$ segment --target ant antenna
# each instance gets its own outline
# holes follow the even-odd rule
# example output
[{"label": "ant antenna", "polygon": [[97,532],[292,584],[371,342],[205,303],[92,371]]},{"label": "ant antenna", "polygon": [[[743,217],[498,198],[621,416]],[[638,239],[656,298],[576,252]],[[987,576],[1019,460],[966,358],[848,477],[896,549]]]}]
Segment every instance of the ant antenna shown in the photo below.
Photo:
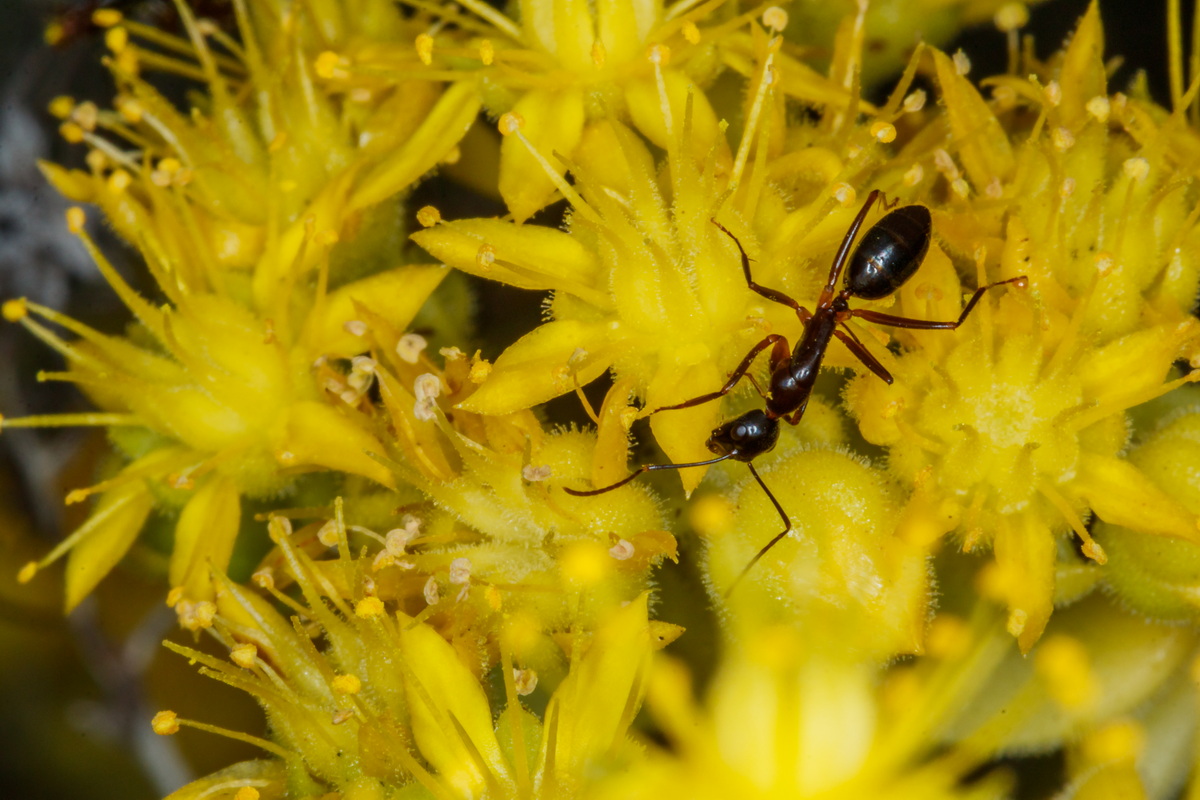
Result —
[{"label": "ant antenna", "polygon": [[625,478],[615,483],[598,489],[588,490],[579,490],[563,487],[565,492],[571,495],[587,497],[599,495],[620,488],[646,472],[669,469],[680,469],[707,466],[721,462],[731,458],[733,454],[726,454],[713,459],[697,462],[676,464],[672,463],[642,466]]}]

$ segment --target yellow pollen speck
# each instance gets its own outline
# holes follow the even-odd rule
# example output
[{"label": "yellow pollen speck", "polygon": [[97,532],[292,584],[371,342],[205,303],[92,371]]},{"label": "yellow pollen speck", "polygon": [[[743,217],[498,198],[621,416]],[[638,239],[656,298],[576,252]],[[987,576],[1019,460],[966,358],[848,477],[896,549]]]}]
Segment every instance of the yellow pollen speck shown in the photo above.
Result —
[{"label": "yellow pollen speck", "polygon": [[271,140],[268,146],[268,152],[272,153],[276,153],[283,149],[288,140],[288,135],[286,131],[279,131]]},{"label": "yellow pollen speck", "polygon": [[1147,159],[1143,157],[1133,157],[1126,160],[1123,164],[1123,171],[1126,176],[1132,180],[1137,181],[1145,180],[1149,176],[1150,165]]},{"label": "yellow pollen speck", "polygon": [[889,123],[880,121],[872,124],[870,130],[872,136],[881,143],[889,143],[895,140],[897,134],[894,126]]},{"label": "yellow pollen speck", "polygon": [[122,14],[119,10],[111,8],[102,8],[94,11],[91,16],[91,21],[98,27],[105,28],[109,28],[121,22],[123,18]]},{"label": "yellow pollen speck", "polygon": [[994,23],[1001,32],[1007,32],[1019,30],[1027,25],[1029,21],[1029,11],[1023,3],[1013,2],[1001,6],[994,15]]},{"label": "yellow pollen speck", "polygon": [[457,164],[461,157],[461,149],[456,145],[450,149],[442,159],[442,163],[450,165]]},{"label": "yellow pollen speck", "polygon": [[918,163],[914,163],[905,173],[903,179],[905,185],[911,187],[920,183],[924,177],[924,168]]},{"label": "yellow pollen speck", "polygon": [[498,128],[501,134],[507,136],[519,131],[524,125],[524,119],[520,115],[513,112],[508,112],[500,116],[498,124]]},{"label": "yellow pollen speck", "polygon": [[1009,86],[997,86],[992,89],[991,96],[996,105],[1001,111],[1010,108],[1016,103],[1017,97],[1015,90]]},{"label": "yellow pollen speck", "polygon": [[903,110],[907,113],[913,113],[918,112],[924,108],[927,100],[927,95],[924,90],[918,89],[906,96],[902,104]]},{"label": "yellow pollen speck", "polygon": [[423,596],[428,606],[437,605],[440,601],[440,591],[437,583],[435,577],[430,576],[423,587]]},{"label": "yellow pollen speck", "polygon": [[27,302],[23,297],[6,301],[0,307],[0,313],[7,322],[16,322],[24,318],[28,313]]},{"label": "yellow pollen speck", "polygon": [[770,6],[763,12],[762,19],[763,25],[767,28],[777,33],[782,31],[788,26],[788,15],[786,11],[777,6]]},{"label": "yellow pollen speck", "polygon": [[1076,182],[1074,178],[1068,177],[1065,178],[1060,186],[1059,194],[1063,199],[1070,197],[1074,192],[1076,188]]},{"label": "yellow pollen speck", "polygon": [[966,623],[958,617],[950,614],[940,614],[933,621],[930,626],[926,641],[928,654],[933,657],[945,660],[959,657],[965,654],[971,643],[971,636],[970,631]]},{"label": "yellow pollen speck", "polygon": [[49,113],[57,119],[64,120],[68,118],[74,109],[75,103],[72,97],[65,95],[61,95],[56,97],[49,103],[48,107]]},{"label": "yellow pollen speck", "polygon": [[417,222],[423,227],[426,228],[432,227],[440,222],[442,218],[438,209],[434,206],[430,205],[426,205],[419,209],[416,215]]},{"label": "yellow pollen speck", "polygon": [[330,246],[338,242],[340,238],[337,232],[331,229],[325,229],[315,234],[313,238],[314,243],[321,246]]},{"label": "yellow pollen speck", "polygon": [[1053,145],[1058,152],[1063,152],[1071,148],[1075,142],[1075,138],[1068,128],[1062,127],[1057,127],[1051,133],[1051,138]]},{"label": "yellow pollen speck", "polygon": [[565,549],[559,561],[563,577],[568,581],[585,587],[597,585],[604,581],[612,569],[612,560],[605,548],[593,542],[578,542]]},{"label": "yellow pollen speck", "polygon": [[343,674],[334,676],[331,682],[331,688],[335,693],[345,695],[356,695],[361,691],[362,683],[358,677],[352,674]]},{"label": "yellow pollen speck", "polygon": [[114,53],[120,54],[128,45],[128,32],[126,28],[122,27],[115,27],[107,31],[104,38],[106,46]]},{"label": "yellow pollen speck", "polygon": [[591,50],[591,57],[594,64],[597,68],[601,68],[605,65],[607,57],[607,52],[605,47],[600,40],[594,40]]},{"label": "yellow pollen speck", "polygon": [[1059,634],[1050,636],[1043,640],[1036,652],[1034,659],[1035,670],[1044,683],[1051,697],[1062,707],[1069,710],[1081,709],[1093,701],[1098,693],[1098,688],[1090,666],[1088,654],[1082,643],[1071,637]]},{"label": "yellow pollen speck", "polygon": [[269,568],[265,568],[252,574],[251,579],[254,584],[264,589],[271,589],[274,585],[273,571]]},{"label": "yellow pollen speck", "polygon": [[647,57],[650,62],[659,66],[664,66],[669,63],[670,57],[670,49],[666,45],[660,44],[654,44],[648,48]]},{"label": "yellow pollen speck", "polygon": [[850,206],[855,203],[857,196],[855,189],[847,183],[839,183],[834,185],[832,192],[833,197],[844,207]]},{"label": "yellow pollen speck", "polygon": [[59,127],[59,132],[68,143],[75,144],[81,143],[84,139],[84,129],[74,122],[67,122]]},{"label": "yellow pollen speck", "polygon": [[698,27],[691,20],[686,20],[681,27],[681,32],[685,40],[689,43],[695,45],[701,41],[701,33]]},{"label": "yellow pollen speck", "polygon": [[172,588],[168,593],[165,599],[165,605],[170,608],[174,608],[183,598],[184,594],[184,587],[180,586]]},{"label": "yellow pollen speck", "polygon": [[993,176],[985,188],[985,195],[991,199],[1000,199],[1003,195],[1003,185],[999,178],[995,176]]},{"label": "yellow pollen speck", "polygon": [[54,46],[58,44],[62,41],[64,34],[64,29],[61,23],[57,21],[51,21],[46,27],[43,34],[43,40],[47,45]]},{"label": "yellow pollen speck", "polygon": [[696,499],[692,504],[688,513],[688,520],[694,530],[703,538],[713,538],[719,536],[728,531],[734,520],[734,505],[726,498],[717,494],[711,494]]},{"label": "yellow pollen speck", "polygon": [[956,51],[952,58],[953,63],[956,73],[961,76],[965,76],[971,71],[971,63],[969,58],[962,49]]},{"label": "yellow pollen speck", "polygon": [[484,592],[484,597],[490,609],[494,611],[501,611],[503,604],[503,596],[501,591],[495,586],[489,585]]},{"label": "yellow pollen speck", "polygon": [[333,78],[336,70],[340,63],[340,56],[336,53],[332,51],[324,51],[314,60],[314,69],[317,76],[323,79],[329,79]]},{"label": "yellow pollen speck", "polygon": [[1131,720],[1121,720],[1107,725],[1089,734],[1082,743],[1082,751],[1088,762],[1095,764],[1109,764],[1122,761],[1132,761],[1138,758],[1144,750],[1146,733],[1142,725]]},{"label": "yellow pollen speck", "polygon": [[485,359],[479,359],[473,362],[467,377],[472,383],[481,384],[487,379],[493,369],[492,364]]},{"label": "yellow pollen speck", "polygon": [[1025,629],[1028,621],[1028,612],[1022,609],[1016,608],[1010,611],[1006,624],[1006,629],[1009,634],[1015,638],[1019,638]]},{"label": "yellow pollen speck", "polygon": [[135,124],[141,122],[144,114],[144,108],[139,102],[133,99],[126,98],[117,104],[117,109],[120,116],[127,122]]},{"label": "yellow pollen speck", "polygon": [[256,788],[249,786],[241,786],[234,795],[234,800],[260,800],[260,792]]},{"label": "yellow pollen speck", "polygon": [[630,559],[635,553],[635,548],[633,544],[627,540],[623,539],[619,539],[617,543],[610,547],[608,551],[609,555],[616,560],[623,561]]},{"label": "yellow pollen speck", "polygon": [[71,119],[86,131],[93,131],[96,127],[99,120],[99,109],[97,105],[89,100],[76,105],[72,112]]},{"label": "yellow pollen speck", "polygon": [[1088,101],[1085,107],[1088,113],[1099,122],[1103,123],[1107,121],[1111,112],[1111,103],[1107,97],[1099,95]]},{"label": "yellow pollen speck", "polygon": [[73,206],[66,211],[65,216],[68,229],[71,233],[78,234],[83,231],[86,220],[86,215],[83,209],[77,206]]},{"label": "yellow pollen speck", "polygon": [[640,413],[638,409],[631,406],[625,406],[619,414],[619,419],[624,430],[627,431],[631,430],[633,424],[640,417]]},{"label": "yellow pollen speck", "polygon": [[1104,277],[1112,273],[1116,266],[1115,258],[1109,251],[1098,251],[1092,260],[1101,277]]},{"label": "yellow pollen speck", "polygon": [[490,66],[494,61],[495,52],[493,43],[488,39],[483,39],[479,44],[479,56],[483,65]]},{"label": "yellow pollen speck", "polygon": [[358,602],[355,607],[355,613],[359,618],[368,619],[380,616],[385,612],[383,601],[377,597],[371,596],[363,599]]},{"label": "yellow pollen speck", "polygon": [[960,177],[951,182],[951,190],[959,197],[964,199],[969,195],[970,189],[969,185],[966,180]]},{"label": "yellow pollen speck", "polygon": [[246,669],[250,669],[255,665],[258,651],[256,646],[251,643],[243,643],[237,645],[231,649],[230,655],[231,661],[238,666]]},{"label": "yellow pollen speck", "polygon": [[152,728],[155,733],[161,735],[171,735],[178,732],[180,727],[176,712],[165,710],[155,714],[151,722]]},{"label": "yellow pollen speck", "polygon": [[111,173],[107,181],[108,188],[113,192],[118,194],[126,190],[132,182],[132,178],[126,170],[118,169]]},{"label": "yellow pollen speck", "polygon": [[25,564],[19,571],[17,577],[18,583],[25,584],[32,580],[38,571],[38,562],[31,561]]},{"label": "yellow pollen speck", "polygon": [[485,272],[490,270],[496,259],[496,252],[495,247],[489,244],[485,243],[478,250],[476,256],[476,265],[480,270]]},{"label": "yellow pollen speck", "polygon": [[1060,105],[1062,100],[1062,90],[1060,84],[1056,81],[1050,81],[1045,86],[1043,92],[1045,98],[1048,104],[1052,107],[1056,107]]},{"label": "yellow pollen speck", "polygon": [[434,44],[434,40],[432,36],[427,33],[422,33],[417,36],[415,40],[415,46],[418,57],[424,65],[429,66],[432,62],[432,56]]}]

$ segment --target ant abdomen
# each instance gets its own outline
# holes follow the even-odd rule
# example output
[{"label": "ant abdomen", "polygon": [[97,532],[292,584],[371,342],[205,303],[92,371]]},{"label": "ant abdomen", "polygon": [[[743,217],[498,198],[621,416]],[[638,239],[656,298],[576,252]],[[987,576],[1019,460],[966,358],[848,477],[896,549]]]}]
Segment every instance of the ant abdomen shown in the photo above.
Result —
[{"label": "ant abdomen", "polygon": [[928,250],[931,238],[932,222],[928,208],[920,205],[909,205],[894,210],[884,216],[864,233],[847,267],[846,287],[850,295],[867,300],[881,299],[894,293],[916,272]]}]

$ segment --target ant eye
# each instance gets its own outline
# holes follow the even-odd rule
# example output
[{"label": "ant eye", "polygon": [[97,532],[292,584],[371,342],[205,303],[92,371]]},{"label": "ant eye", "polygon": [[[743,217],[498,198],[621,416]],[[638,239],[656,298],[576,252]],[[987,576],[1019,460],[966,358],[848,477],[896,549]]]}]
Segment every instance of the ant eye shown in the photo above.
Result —
[{"label": "ant eye", "polygon": [[732,433],[734,440],[741,440],[746,438],[748,434],[747,425],[741,424],[736,427]]}]

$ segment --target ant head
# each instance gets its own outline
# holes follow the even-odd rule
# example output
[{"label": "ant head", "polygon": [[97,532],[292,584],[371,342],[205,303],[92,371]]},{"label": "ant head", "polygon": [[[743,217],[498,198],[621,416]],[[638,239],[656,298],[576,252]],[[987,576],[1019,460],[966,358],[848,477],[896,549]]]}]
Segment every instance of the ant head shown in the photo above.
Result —
[{"label": "ant head", "polygon": [[714,429],[706,443],[707,448],[716,455],[727,456],[739,461],[748,462],[773,448],[778,438],[779,428],[778,421],[768,415],[765,411],[756,409],[748,412]]}]

